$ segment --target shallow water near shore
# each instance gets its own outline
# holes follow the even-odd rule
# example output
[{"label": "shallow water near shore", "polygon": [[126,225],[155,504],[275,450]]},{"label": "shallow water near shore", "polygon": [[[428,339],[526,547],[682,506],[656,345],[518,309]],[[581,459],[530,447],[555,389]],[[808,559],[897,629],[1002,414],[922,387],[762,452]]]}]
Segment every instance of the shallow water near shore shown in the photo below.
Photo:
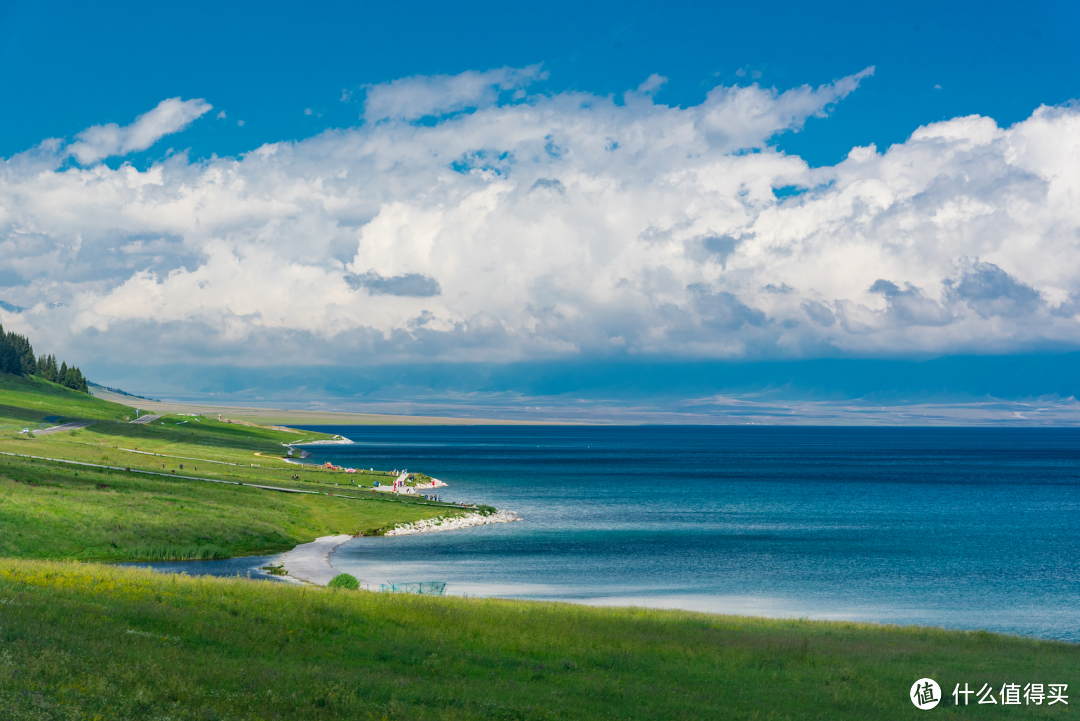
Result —
[{"label": "shallow water near shore", "polygon": [[284,582],[282,578],[270,575],[260,569],[265,566],[280,559],[281,554],[268,556],[256,556],[240,557],[220,560],[194,561],[127,562],[116,564],[120,566],[146,568],[165,573],[185,573],[189,575],[206,575],[222,577],[238,577]]},{"label": "shallow water near shore", "polygon": [[348,436],[355,445],[311,448],[313,462],[422,471],[451,484],[439,491],[445,500],[487,503],[521,513],[525,522],[392,538],[358,538],[338,548],[333,566],[369,582],[445,581],[447,593],[675,608],[731,613],[937,625],[1080,641],[1080,431],[1071,429],[813,428],[766,427],[341,427],[311,428]]}]

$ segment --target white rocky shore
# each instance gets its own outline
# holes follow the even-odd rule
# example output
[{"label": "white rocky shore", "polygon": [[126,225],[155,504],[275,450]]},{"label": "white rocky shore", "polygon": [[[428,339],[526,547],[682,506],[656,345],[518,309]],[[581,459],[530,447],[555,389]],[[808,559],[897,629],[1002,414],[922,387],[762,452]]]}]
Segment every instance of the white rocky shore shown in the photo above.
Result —
[{"label": "white rocky shore", "polygon": [[334,445],[351,444],[355,442],[343,436],[338,436],[333,439],[305,441],[285,443],[281,444],[291,447],[296,446]]},{"label": "white rocky shore", "polygon": [[421,533],[455,530],[482,525],[520,521],[522,520],[516,512],[501,510],[489,515],[485,515],[478,512],[451,518],[438,518],[423,520],[407,524],[401,524],[392,529],[385,532],[384,536],[392,536],[411,535]]}]

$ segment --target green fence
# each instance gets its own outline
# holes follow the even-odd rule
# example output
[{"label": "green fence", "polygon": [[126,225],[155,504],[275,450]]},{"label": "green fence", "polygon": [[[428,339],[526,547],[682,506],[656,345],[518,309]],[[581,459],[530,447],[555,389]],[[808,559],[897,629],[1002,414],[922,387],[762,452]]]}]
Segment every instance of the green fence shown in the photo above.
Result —
[{"label": "green fence", "polygon": [[430,595],[443,595],[447,584],[443,582],[419,582],[397,583],[391,582],[386,584],[382,584],[380,590],[384,592],[399,593],[408,593]]}]

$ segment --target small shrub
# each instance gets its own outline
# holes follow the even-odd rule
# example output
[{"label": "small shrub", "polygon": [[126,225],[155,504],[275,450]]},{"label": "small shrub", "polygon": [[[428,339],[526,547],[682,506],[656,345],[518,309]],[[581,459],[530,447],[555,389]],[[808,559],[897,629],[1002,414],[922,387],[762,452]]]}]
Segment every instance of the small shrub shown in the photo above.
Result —
[{"label": "small shrub", "polygon": [[343,574],[336,575],[328,584],[328,588],[338,588],[352,590],[359,590],[359,583],[358,579],[350,574]]}]

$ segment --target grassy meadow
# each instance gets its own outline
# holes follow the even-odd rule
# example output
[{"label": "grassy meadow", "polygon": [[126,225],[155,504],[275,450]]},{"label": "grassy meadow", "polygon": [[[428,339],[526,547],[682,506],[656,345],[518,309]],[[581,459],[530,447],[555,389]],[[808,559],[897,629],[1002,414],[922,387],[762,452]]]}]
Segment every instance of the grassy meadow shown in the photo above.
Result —
[{"label": "grassy meadow", "polygon": [[1072,682],[1080,675],[1080,646],[988,634],[845,623],[739,618],[696,613],[467,598],[413,596],[291,586],[257,581],[164,575],[92,564],[0,560],[0,714],[7,719],[681,719],[903,719],[922,717],[906,696],[913,681],[929,675],[946,688],[946,702],[932,712],[934,718],[1069,718],[1072,706],[951,706],[954,683]]},{"label": "grassy meadow", "polygon": [[371,535],[396,523],[458,513],[435,504],[393,500],[367,492],[365,500],[336,496],[280,493],[255,488],[81,467],[0,456],[0,555],[9,557],[96,560],[151,560],[228,557],[282,551],[326,535],[340,533]]},{"label": "grassy meadow", "polygon": [[[340,533],[372,535],[395,524],[461,513],[458,507],[372,492],[371,483],[388,476],[357,475],[284,463],[285,443],[330,438],[322,434],[221,422],[212,417],[166,416],[147,424],[129,424],[133,409],[78,393],[39,379],[0,375],[0,453],[19,455],[0,455],[0,554],[8,557],[95,560],[152,560],[225,557],[282,551],[325,535]],[[39,435],[20,433],[25,428],[38,430],[72,420],[95,420],[88,428]],[[254,484],[313,491],[307,494],[280,493],[236,484]],[[231,483],[208,483],[194,478]]]},{"label": "grassy meadow", "polygon": [[0,435],[18,431],[28,423],[43,426],[50,425],[44,418],[61,418],[121,421],[128,415],[133,415],[133,410],[125,406],[95,398],[84,393],[79,393],[34,376],[20,377],[0,372]]}]

